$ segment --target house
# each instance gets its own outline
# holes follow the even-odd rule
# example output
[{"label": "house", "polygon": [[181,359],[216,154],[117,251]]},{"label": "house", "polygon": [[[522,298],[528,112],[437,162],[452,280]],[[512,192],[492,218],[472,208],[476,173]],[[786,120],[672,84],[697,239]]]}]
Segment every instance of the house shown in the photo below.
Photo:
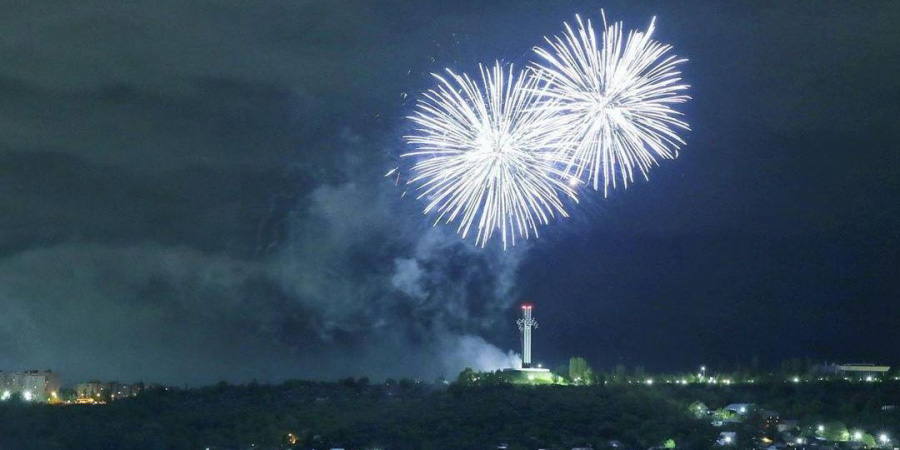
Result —
[{"label": "house", "polygon": [[798,428],[798,420],[783,420],[777,424],[776,428],[780,433],[784,433],[792,431]]},{"label": "house", "polygon": [[720,433],[715,443],[720,446],[730,446],[735,444],[736,440],[736,432],[720,432]]},{"label": "house", "polygon": [[711,425],[715,427],[722,427],[727,425],[740,424],[741,420],[734,418],[728,418],[724,419],[716,419],[711,421]]},{"label": "house", "polygon": [[730,404],[722,408],[727,411],[731,411],[739,415],[745,415],[751,411],[752,411],[752,404],[748,403],[733,403],[735,404]]}]

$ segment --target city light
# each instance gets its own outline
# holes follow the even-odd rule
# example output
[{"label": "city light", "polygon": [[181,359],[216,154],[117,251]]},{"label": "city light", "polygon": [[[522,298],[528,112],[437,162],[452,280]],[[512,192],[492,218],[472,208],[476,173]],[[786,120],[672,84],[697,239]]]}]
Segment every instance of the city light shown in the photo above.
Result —
[{"label": "city light", "polygon": [[858,431],[855,431],[853,434],[853,440],[858,441],[862,440],[863,435],[862,432]]},{"label": "city light", "polygon": [[743,406],[739,408],[739,413],[741,414],[745,414],[746,412],[746,407],[743,407]]},{"label": "city light", "polygon": [[724,442],[730,444],[732,441],[732,437],[730,436],[725,436],[724,438]]},{"label": "city light", "polygon": [[796,441],[797,444],[802,444],[804,443],[804,439],[802,438],[797,438]]},{"label": "city light", "polygon": [[26,401],[30,401],[33,399],[33,395],[29,390],[28,392],[27,390],[23,392],[23,399]]},{"label": "city light", "polygon": [[799,377],[795,377],[791,380],[795,383],[799,383],[800,381]]},{"label": "city light", "polygon": [[821,424],[817,426],[817,431],[820,433],[824,432],[825,428],[823,424],[822,426]]},{"label": "city light", "polygon": [[647,385],[652,385],[653,383],[653,379],[647,379],[646,382]]},{"label": "city light", "polygon": [[883,444],[887,444],[891,441],[890,440],[887,434],[882,433],[882,434],[879,435],[879,441]]}]

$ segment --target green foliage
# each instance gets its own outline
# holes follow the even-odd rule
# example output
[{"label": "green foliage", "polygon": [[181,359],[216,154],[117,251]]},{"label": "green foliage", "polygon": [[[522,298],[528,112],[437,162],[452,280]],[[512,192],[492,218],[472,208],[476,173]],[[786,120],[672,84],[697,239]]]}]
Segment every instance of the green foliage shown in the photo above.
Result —
[{"label": "green foliage", "polygon": [[723,409],[714,410],[713,417],[718,420],[728,420],[733,419],[738,415],[735,411]]},{"label": "green foliage", "polygon": [[865,433],[862,437],[862,442],[869,448],[875,448],[877,447],[877,443],[875,438],[872,434]]},{"label": "green foliage", "polygon": [[471,384],[475,383],[477,377],[477,373],[471,368],[468,367],[461,371],[457,378],[457,383],[464,384]]},{"label": "green foliage", "polygon": [[843,422],[829,422],[824,425],[824,430],[822,435],[827,441],[842,442],[850,441],[850,432]]},{"label": "green foliage", "polygon": [[664,443],[662,447],[665,449],[672,449],[676,448],[676,443],[674,439],[667,439]]},{"label": "green foliage", "polygon": [[689,410],[693,416],[697,419],[703,419],[708,417],[708,413],[709,409],[703,402],[695,401],[689,406]]},{"label": "green foliage", "polygon": [[591,384],[593,380],[593,372],[592,370],[584,358],[577,357],[573,357],[569,359],[568,375],[570,381],[575,384]]}]

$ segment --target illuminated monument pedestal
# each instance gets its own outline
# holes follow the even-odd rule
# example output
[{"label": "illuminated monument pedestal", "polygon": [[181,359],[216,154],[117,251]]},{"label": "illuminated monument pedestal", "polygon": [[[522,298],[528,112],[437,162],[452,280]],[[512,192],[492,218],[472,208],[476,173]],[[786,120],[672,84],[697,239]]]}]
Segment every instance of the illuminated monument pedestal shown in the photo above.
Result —
[{"label": "illuminated monument pedestal", "polygon": [[521,332],[522,346],[522,367],[520,368],[506,370],[511,376],[513,382],[526,383],[553,383],[553,376],[549,369],[539,367],[533,367],[531,357],[531,342],[532,330],[537,328],[537,323],[532,314],[533,305],[528,304],[522,304],[522,317],[517,320],[518,327]]}]

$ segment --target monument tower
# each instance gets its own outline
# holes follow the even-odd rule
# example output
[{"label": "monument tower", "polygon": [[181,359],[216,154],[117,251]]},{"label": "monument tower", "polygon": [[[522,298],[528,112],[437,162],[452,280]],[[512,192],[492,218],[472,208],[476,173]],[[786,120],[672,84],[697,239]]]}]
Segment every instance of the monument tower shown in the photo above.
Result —
[{"label": "monument tower", "polygon": [[522,368],[531,368],[531,339],[532,329],[537,328],[537,323],[532,314],[532,305],[526,303],[521,306],[522,310],[522,317],[516,321],[519,329],[522,333],[522,361],[523,359]]}]

